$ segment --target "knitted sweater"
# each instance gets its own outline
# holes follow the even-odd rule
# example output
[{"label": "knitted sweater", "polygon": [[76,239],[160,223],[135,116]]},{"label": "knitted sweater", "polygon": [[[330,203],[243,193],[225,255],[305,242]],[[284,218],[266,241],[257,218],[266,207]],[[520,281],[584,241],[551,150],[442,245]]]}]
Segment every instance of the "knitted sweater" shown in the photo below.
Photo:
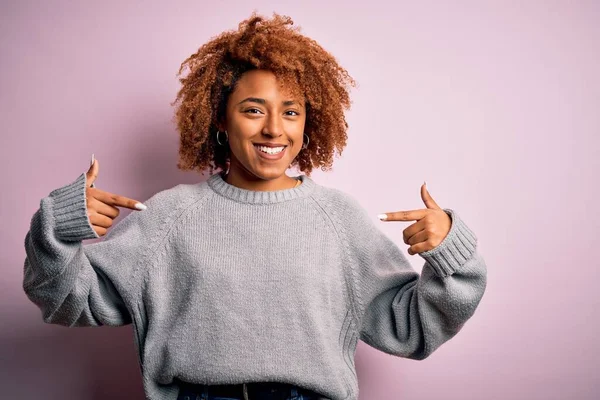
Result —
[{"label": "knitted sweater", "polygon": [[25,238],[24,289],[29,299],[41,309],[44,322],[70,327],[133,324],[134,337],[146,397],[151,400],[176,399],[180,380],[192,383],[218,384],[266,381],[293,383],[334,400],[358,400],[358,382],[353,358],[358,340],[389,354],[421,361],[456,334],[474,313],[486,288],[486,265],[477,250],[475,235],[452,209],[443,209],[452,219],[450,232],[436,248],[420,254],[425,261],[420,275],[413,269],[395,242],[385,235],[354,198],[337,189],[322,186],[306,175],[297,176],[303,183],[295,188],[273,191],[250,191],[230,185],[217,172],[200,184],[181,184],[159,192],[146,201],[146,211],[133,211],[111,228],[101,241],[82,245],[82,239],[98,238],[87,215],[85,192],[86,175],[82,173],[75,181],[57,189],[41,200]]}]

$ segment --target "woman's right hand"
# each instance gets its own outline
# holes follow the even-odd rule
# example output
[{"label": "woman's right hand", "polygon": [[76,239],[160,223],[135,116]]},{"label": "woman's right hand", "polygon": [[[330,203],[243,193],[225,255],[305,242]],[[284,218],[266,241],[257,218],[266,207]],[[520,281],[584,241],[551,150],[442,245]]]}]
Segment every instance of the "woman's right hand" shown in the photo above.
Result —
[{"label": "woman's right hand", "polygon": [[86,174],[86,193],[87,213],[93,228],[99,236],[104,236],[109,228],[111,227],[114,219],[119,215],[120,211],[117,207],[125,207],[134,210],[145,210],[146,206],[135,200],[126,197],[101,190],[91,186],[97,178],[99,170],[99,163],[95,159]]}]

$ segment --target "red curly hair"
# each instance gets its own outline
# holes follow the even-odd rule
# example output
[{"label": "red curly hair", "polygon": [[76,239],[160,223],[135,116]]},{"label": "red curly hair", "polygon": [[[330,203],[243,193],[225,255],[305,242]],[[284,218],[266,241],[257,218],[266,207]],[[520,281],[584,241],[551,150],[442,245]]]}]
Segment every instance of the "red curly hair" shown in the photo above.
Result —
[{"label": "red curly hair", "polygon": [[321,47],[317,42],[300,34],[300,27],[290,27],[294,24],[290,17],[274,14],[273,18],[268,20],[254,12],[250,18],[241,22],[237,30],[223,32],[203,45],[181,64],[177,77],[187,66],[189,73],[179,80],[182,85],[172,106],[177,105],[175,119],[180,138],[178,170],[196,170],[204,174],[205,168],[210,168],[210,175],[217,168],[226,171],[229,158],[229,147],[217,145],[216,136],[218,123],[224,121],[227,101],[241,75],[245,72],[254,69],[264,69],[273,72],[284,87],[305,102],[306,112],[305,134],[309,137],[308,147],[300,152],[292,163],[309,176],[313,168],[318,167],[325,171],[331,168],[336,149],[340,156],[347,142],[347,124],[343,110],[349,110],[351,104],[348,87],[357,85],[345,69],[340,66],[332,55]]}]

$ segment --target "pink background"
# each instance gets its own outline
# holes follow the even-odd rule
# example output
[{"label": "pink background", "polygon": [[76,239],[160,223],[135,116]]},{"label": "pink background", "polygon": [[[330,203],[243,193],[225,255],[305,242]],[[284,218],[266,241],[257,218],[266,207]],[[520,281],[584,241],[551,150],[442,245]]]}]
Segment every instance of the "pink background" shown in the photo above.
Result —
[{"label": "pink background", "polygon": [[[234,2],[166,1],[38,2],[12,0],[0,5],[0,177],[1,181],[0,386],[4,398],[96,399],[144,397],[130,327],[72,328],[43,324],[38,308],[28,301],[22,289],[25,233],[42,197],[87,170],[92,152],[102,162],[97,187],[144,201],[154,193],[181,183],[200,182],[208,177],[176,170],[178,140],[170,106],[180,85],[175,76],[180,63],[204,42],[248,17],[254,9],[268,16],[274,11],[291,16],[304,32],[332,52],[360,84],[353,92],[348,146],[330,172],[315,171],[316,182],[352,193],[374,217],[381,212],[424,208],[419,190],[424,179],[438,205],[455,209],[477,235],[488,269],[488,288],[474,316],[457,335],[423,362],[392,357],[359,342],[356,358],[361,399],[587,399],[600,397],[598,336],[600,263],[592,251],[599,241],[600,213],[597,206],[600,151],[600,3],[592,1],[471,1],[397,2],[374,0],[352,7],[348,1],[244,1]],[[409,222],[377,223],[393,238],[419,272],[424,260],[408,254],[401,235]]]}]

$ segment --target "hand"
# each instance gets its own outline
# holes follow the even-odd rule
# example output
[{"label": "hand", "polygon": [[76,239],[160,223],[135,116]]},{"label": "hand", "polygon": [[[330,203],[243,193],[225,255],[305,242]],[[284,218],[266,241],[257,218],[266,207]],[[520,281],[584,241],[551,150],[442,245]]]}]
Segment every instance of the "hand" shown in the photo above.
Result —
[{"label": "hand", "polygon": [[421,186],[421,197],[427,208],[418,210],[391,212],[379,215],[379,218],[386,221],[411,221],[416,220],[417,222],[407,227],[403,232],[403,237],[404,243],[410,245],[408,252],[411,255],[428,251],[439,245],[449,233],[452,222],[450,217],[442,208],[438,206],[429,193],[425,183]]},{"label": "hand", "polygon": [[98,175],[99,169],[99,163],[95,159],[86,174],[86,197],[87,213],[94,230],[99,236],[103,236],[107,233],[108,228],[112,226],[113,220],[119,215],[120,211],[116,206],[129,208],[135,210],[145,210],[146,206],[135,200],[98,189],[92,186]]}]

